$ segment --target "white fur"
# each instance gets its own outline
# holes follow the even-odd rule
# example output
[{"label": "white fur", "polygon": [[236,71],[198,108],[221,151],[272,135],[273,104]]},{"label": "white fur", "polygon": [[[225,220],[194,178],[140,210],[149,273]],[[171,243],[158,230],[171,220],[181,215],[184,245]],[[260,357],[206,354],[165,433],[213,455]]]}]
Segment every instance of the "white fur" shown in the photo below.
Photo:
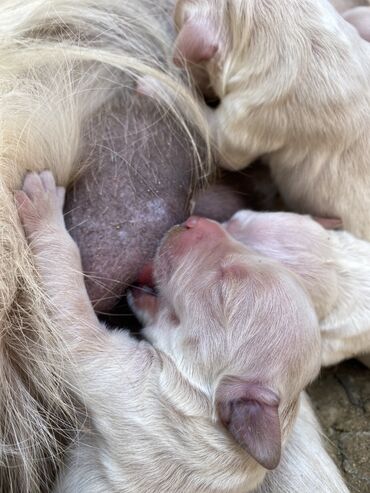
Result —
[{"label": "white fur", "polygon": [[267,256],[277,259],[301,276],[314,302],[320,321],[323,348],[322,355],[322,365],[330,365],[352,357],[370,353],[370,244],[353,236],[349,232],[326,230],[310,217],[289,213],[258,213],[250,211],[239,211],[226,225],[228,231],[241,241]]},{"label": "white fur", "polygon": [[321,216],[342,218],[345,229],[362,238],[370,239],[370,184],[369,161],[370,141],[368,133],[370,126],[370,44],[361,39],[355,28],[345,21],[327,0],[284,0],[276,1],[254,0],[219,0],[195,1],[179,0],[175,19],[180,29],[187,21],[203,25],[210,42],[218,44],[218,53],[204,65],[208,71],[211,85],[222,102],[215,111],[208,110],[212,133],[225,165],[233,169],[241,169],[261,155],[270,164],[273,176],[288,206],[295,211]]},{"label": "white fur", "polygon": [[[76,363],[72,376],[89,412],[90,422],[72,453],[55,490],[62,493],[72,492],[214,492],[245,493],[260,485],[266,473],[230,436],[218,421],[215,400],[225,376],[241,377],[263,383],[280,396],[279,412],[283,444],[299,451],[301,462],[297,462],[297,474],[306,467],[308,458],[300,446],[306,433],[312,434],[317,447],[324,460],[322,486],[335,493],[340,478],[317,438],[316,425],[309,431],[303,426],[302,435],[296,427],[291,443],[289,438],[298,411],[303,421],[305,415],[299,405],[302,388],[317,374],[320,358],[318,325],[306,293],[301,287],[297,276],[275,261],[264,258],[230,237],[215,223],[207,222],[218,234],[197,236],[198,243],[188,252],[182,250],[186,235],[178,236],[178,230],[171,231],[160,247],[155,261],[159,308],[144,333],[150,342],[138,342],[125,332],[108,331],[96,318],[84,286],[78,249],[65,229],[62,214],[63,189],[56,189],[51,173],[27,174],[23,191],[16,194],[18,210],[49,301],[50,314],[68,346]],[[282,464],[282,478],[294,468],[289,451]]]}]

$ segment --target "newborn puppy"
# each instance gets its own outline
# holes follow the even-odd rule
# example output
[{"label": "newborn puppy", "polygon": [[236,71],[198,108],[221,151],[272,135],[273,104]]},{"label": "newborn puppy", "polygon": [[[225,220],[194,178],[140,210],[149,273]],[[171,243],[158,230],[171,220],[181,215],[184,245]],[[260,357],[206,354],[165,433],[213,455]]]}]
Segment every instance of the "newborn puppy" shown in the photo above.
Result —
[{"label": "newborn puppy", "polygon": [[370,239],[370,178],[368,158],[370,149],[368,130],[370,126],[370,45],[361,38],[356,30],[341,17],[327,0],[287,0],[266,2],[261,0],[217,0],[178,0],[175,21],[179,31],[175,49],[175,61],[180,64],[200,66],[207,71],[210,84],[220,99],[220,105],[214,110],[208,109],[211,132],[222,157],[224,166],[236,169],[243,168],[261,155],[269,163],[274,178],[289,208],[318,216],[342,218],[344,228],[365,239]]},{"label": "newborn puppy", "polygon": [[[169,232],[158,249],[154,263],[154,278],[158,295],[135,291],[132,298],[149,323],[143,332],[147,340],[139,342],[125,332],[109,331],[98,322],[85,288],[78,249],[65,228],[62,212],[64,189],[57,188],[50,172],[26,175],[23,190],[16,193],[17,208],[45,291],[49,295],[51,312],[76,364],[74,377],[91,417],[91,429],[82,436],[79,445],[72,451],[70,461],[56,488],[60,492],[193,492],[250,492],[262,482],[267,470],[278,466],[282,446],[287,440],[296,417],[301,390],[317,375],[320,364],[320,333],[314,309],[298,277],[281,264],[258,254],[233,239],[219,223],[194,217]],[[148,270],[141,279],[149,284],[151,275]]]},{"label": "newborn puppy", "polygon": [[327,230],[310,217],[289,213],[258,213],[246,210],[236,213],[229,222],[224,223],[226,230],[245,245],[260,253],[283,263],[286,267],[300,276],[316,307],[322,333],[322,365],[336,364],[342,360],[370,352],[370,245],[366,242],[358,239],[344,231]]}]

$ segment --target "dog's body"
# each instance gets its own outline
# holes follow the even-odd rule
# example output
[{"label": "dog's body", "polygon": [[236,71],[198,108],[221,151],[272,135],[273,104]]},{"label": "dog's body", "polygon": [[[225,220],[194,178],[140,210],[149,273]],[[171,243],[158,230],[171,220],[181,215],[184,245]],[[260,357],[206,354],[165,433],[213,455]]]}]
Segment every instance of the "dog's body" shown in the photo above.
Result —
[{"label": "dog's body", "polygon": [[[1,134],[2,166],[0,176],[0,228],[2,232],[1,271],[1,370],[0,423],[2,444],[1,451],[0,486],[6,492],[39,492],[42,484],[50,479],[50,466],[56,463],[64,443],[64,433],[74,433],[76,410],[63,374],[66,361],[65,346],[46,307],[32,264],[17,226],[12,192],[27,169],[39,170],[51,164],[60,182],[66,184],[88,163],[93,168],[103,158],[108,165],[118,158],[127,161],[125,153],[117,150],[117,142],[122,146],[121,131],[129,138],[128,127],[121,127],[123,119],[108,111],[117,89],[135,95],[126,82],[129,74],[156,76],[170,89],[179,90],[179,78],[172,68],[168,74],[167,52],[172,38],[160,30],[159,19],[149,1],[132,2],[120,0],[87,0],[76,2],[68,0],[23,1],[8,0],[1,3],[2,20],[1,109],[2,113]],[[175,121],[183,125],[191,107],[196,108],[193,98],[182,94],[173,108]],[[88,230],[79,219],[75,203],[70,206],[75,214],[74,232]],[[127,236],[126,241],[138,240],[137,251],[142,245],[143,236],[137,233],[132,222],[132,234]],[[88,195],[88,186],[86,196],[98,211],[99,200],[94,202]],[[120,225],[113,222],[116,235],[121,234]],[[134,143],[141,152],[142,143],[135,138]],[[161,104],[164,113],[168,116],[168,104]],[[146,208],[146,201],[139,201],[138,206]],[[166,148],[170,152],[177,152],[176,147]],[[139,213],[139,208],[132,203],[132,209]],[[130,177],[128,187],[135,185]],[[198,121],[194,111],[194,127]],[[140,153],[134,156],[140,163]],[[98,184],[94,183],[95,190],[100,190]],[[107,256],[108,267],[113,267]],[[98,154],[91,142],[99,148]],[[132,109],[129,97],[127,106]],[[183,131],[189,132],[186,123]],[[162,3],[155,6],[160,10]],[[109,272],[103,267],[103,274]]]},{"label": "dog's body", "polygon": [[[302,394],[297,420],[293,428],[282,455],[281,463],[276,470],[267,473],[263,482],[254,492],[262,493],[350,493],[347,488],[336,466],[325,449],[319,423],[315,417],[306,394]],[[89,432],[82,437],[78,448],[74,448],[69,456],[64,475],[55,489],[55,493],[80,492],[106,493],[108,479],[97,459],[99,453],[101,458],[111,453],[111,449],[107,451],[107,442],[98,440]],[[158,493],[176,491],[165,483],[175,484],[169,478],[172,472],[175,477],[174,468],[178,467],[177,474],[184,474],[186,478],[192,472],[204,474],[202,483],[208,482],[208,489],[199,484],[197,491],[215,491],[211,485],[216,479],[226,485],[221,491],[227,492],[231,491],[234,484],[231,471],[223,464],[216,465],[210,458],[202,455],[199,462],[186,460],[187,469],[182,469],[180,464],[174,462],[167,468],[164,462],[165,457],[157,458],[154,463],[146,464],[147,468],[144,472],[152,471],[155,466],[162,475],[162,481],[158,489],[154,490]],[[111,443],[112,448],[118,445],[122,458],[126,456],[127,449],[126,444],[118,443],[118,431],[112,429],[108,439],[113,439]],[[132,472],[132,477],[143,462],[143,456],[136,456],[138,463],[129,463],[129,468]],[[196,429],[191,428],[187,431],[193,440],[196,436]],[[109,491],[115,491],[115,485],[113,481],[109,485]],[[119,491],[143,491],[139,489],[132,490],[124,489],[120,485]],[[171,440],[172,449],[167,452],[173,457],[174,444]],[[109,471],[114,475],[117,470],[112,467]],[[112,411],[108,403],[107,416]],[[248,489],[240,489],[241,493],[249,491]],[[76,468],[80,468],[79,475],[76,474]],[[228,466],[231,457],[226,457]],[[109,427],[112,423],[105,422]],[[148,449],[153,443],[148,443]],[[154,445],[158,446],[157,439]]]},{"label": "dog's body", "polygon": [[[59,183],[70,187],[66,199],[66,221],[81,249],[91,297],[101,302],[100,309],[108,312],[127,285],[135,280],[142,264],[155,253],[156,246],[167,229],[189,216],[188,203],[201,168],[198,145],[203,142],[199,106],[171,61],[175,36],[171,20],[172,0],[26,0],[2,0],[0,4],[0,157],[0,326],[0,490],[9,493],[39,493],[51,479],[61,454],[77,427],[78,406],[72,399],[73,392],[64,378],[65,347],[49,316],[36,278],[31,256],[27,254],[22,233],[17,224],[13,196],[14,189],[20,186],[25,170],[40,170],[51,165]],[[136,77],[155,73],[165,87],[175,89],[177,96],[170,109],[165,101],[151,101],[135,94]],[[122,193],[127,199],[127,204],[120,199]]]},{"label": "dog's body", "polygon": [[289,213],[258,213],[250,211],[240,211],[224,226],[235,238],[259,252],[282,262],[302,278],[307,289],[310,293],[319,317],[322,334],[322,365],[331,365],[348,358],[370,352],[370,245],[366,241],[358,239],[348,232],[325,229],[310,217]]},{"label": "dog's body", "polygon": [[326,217],[338,217],[342,219],[344,228],[365,239],[370,239],[370,171],[368,130],[370,126],[370,44],[361,38],[356,30],[339,15],[328,1],[296,0],[273,2],[236,0],[232,2],[215,2],[211,0],[204,2],[179,0],[175,20],[180,31],[175,52],[175,60],[180,64],[182,58],[191,63],[202,66],[207,71],[210,85],[221,101],[217,110],[208,110],[212,134],[226,166],[239,170],[261,155],[269,163],[274,178],[288,206],[295,211]]},{"label": "dog's body", "polygon": [[[73,450],[68,466],[57,487],[60,492],[174,492],[248,492],[261,484],[268,468],[275,468],[279,460],[281,445],[289,444],[279,471],[266,479],[265,491],[280,491],[284,484],[294,484],[293,469],[297,467],[297,485],[314,473],[310,468],[315,461],[301,446],[309,434],[323,459],[321,491],[340,492],[346,491],[338,473],[323,449],[314,424],[311,432],[294,424],[298,412],[302,423],[310,413],[308,404],[299,405],[300,392],[317,373],[320,362],[318,323],[306,293],[301,287],[296,276],[280,264],[257,254],[232,238],[218,223],[197,218],[191,219],[184,226],[171,231],[160,247],[155,262],[155,276],[159,293],[157,298],[146,292],[134,291],[134,303],[148,322],[144,334],[152,343],[137,341],[124,332],[110,332],[98,322],[88,298],[81,273],[78,249],[65,229],[62,213],[63,189],[57,189],[50,173],[28,174],[23,191],[16,194],[18,209],[45,290],[49,295],[51,313],[77,364],[74,378],[89,412],[92,427],[80,438],[81,445]],[[292,457],[292,450],[298,451],[299,461]],[[312,484],[307,484],[305,492],[312,492]]]}]

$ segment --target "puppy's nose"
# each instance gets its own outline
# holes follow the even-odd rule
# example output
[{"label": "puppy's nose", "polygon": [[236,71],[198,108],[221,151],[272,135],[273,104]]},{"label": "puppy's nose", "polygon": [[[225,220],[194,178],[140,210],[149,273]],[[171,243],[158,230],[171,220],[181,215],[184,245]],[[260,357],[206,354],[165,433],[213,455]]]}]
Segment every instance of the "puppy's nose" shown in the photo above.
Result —
[{"label": "puppy's nose", "polygon": [[190,230],[191,229],[203,234],[207,235],[215,235],[224,234],[223,228],[217,222],[204,218],[196,216],[192,216],[182,225]]}]

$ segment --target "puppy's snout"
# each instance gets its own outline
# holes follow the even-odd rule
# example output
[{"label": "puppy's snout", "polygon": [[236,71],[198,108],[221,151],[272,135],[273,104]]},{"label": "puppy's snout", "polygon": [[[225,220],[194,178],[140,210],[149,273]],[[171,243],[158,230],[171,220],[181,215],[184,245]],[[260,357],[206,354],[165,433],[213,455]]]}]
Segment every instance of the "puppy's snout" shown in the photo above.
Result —
[{"label": "puppy's snout", "polygon": [[208,237],[212,237],[216,238],[225,236],[223,228],[217,223],[211,220],[204,218],[196,216],[192,216],[182,225],[188,230],[192,230],[197,236],[204,237],[202,236]]},{"label": "puppy's snout", "polygon": [[216,249],[220,254],[225,250],[220,246],[227,243],[228,235],[220,224],[204,218],[192,216],[182,224],[174,227],[167,233],[157,253],[157,264],[163,269],[166,263],[166,270],[170,266],[175,266],[179,260],[190,252],[198,252],[200,253],[214,251]]}]

